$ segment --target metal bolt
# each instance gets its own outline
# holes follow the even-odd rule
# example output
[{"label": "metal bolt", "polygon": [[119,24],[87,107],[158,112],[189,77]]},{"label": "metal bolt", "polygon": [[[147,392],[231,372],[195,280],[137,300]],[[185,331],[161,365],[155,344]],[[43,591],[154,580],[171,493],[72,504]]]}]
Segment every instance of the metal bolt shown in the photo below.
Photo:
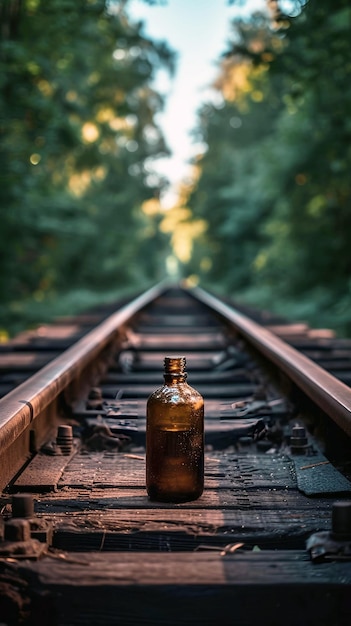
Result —
[{"label": "metal bolt", "polygon": [[333,503],[332,514],[332,535],[336,538],[340,540],[346,540],[351,539],[351,501],[338,501]]},{"label": "metal bolt", "polygon": [[87,403],[86,402],[87,409],[96,410],[101,410],[102,408],[103,398],[101,389],[98,387],[93,387],[90,391],[88,396]]},{"label": "metal bolt", "polygon": [[242,436],[241,438],[240,436],[238,440],[241,445],[246,447],[251,445],[253,441],[252,437],[246,436]]},{"label": "metal bolt", "polygon": [[303,426],[295,425],[292,429],[290,440],[290,446],[292,454],[304,454],[308,447],[308,440],[306,434],[306,430]]},{"label": "metal bolt", "polygon": [[94,400],[98,400],[102,401],[102,393],[100,388],[98,387],[94,387],[90,390],[89,395],[89,399]]},{"label": "metal bolt", "polygon": [[29,521],[25,519],[9,519],[5,524],[4,533],[4,537],[5,541],[14,541],[12,542],[26,541],[30,540],[31,536],[30,525]]},{"label": "metal bolt", "polygon": [[73,433],[72,426],[68,425],[62,425],[58,427],[56,442],[58,447],[60,448],[63,455],[70,455],[72,451],[73,443]]},{"label": "metal bolt", "polygon": [[34,505],[33,496],[28,493],[18,494],[12,495],[12,518],[29,518],[34,517]]},{"label": "metal bolt", "polygon": [[306,437],[306,431],[304,427],[299,425],[295,425],[292,429],[292,436],[296,438],[301,439]]}]

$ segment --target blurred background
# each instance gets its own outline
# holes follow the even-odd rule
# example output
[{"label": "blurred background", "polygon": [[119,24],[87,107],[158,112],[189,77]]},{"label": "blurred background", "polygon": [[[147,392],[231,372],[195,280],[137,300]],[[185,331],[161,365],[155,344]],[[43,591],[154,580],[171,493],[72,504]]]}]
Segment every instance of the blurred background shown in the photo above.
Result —
[{"label": "blurred background", "polygon": [[351,8],[349,0],[76,0],[0,0],[0,108],[1,114],[0,183],[0,341],[5,341],[19,330],[141,290],[166,277],[209,288],[216,293],[322,327],[334,328],[340,335],[351,336]]}]

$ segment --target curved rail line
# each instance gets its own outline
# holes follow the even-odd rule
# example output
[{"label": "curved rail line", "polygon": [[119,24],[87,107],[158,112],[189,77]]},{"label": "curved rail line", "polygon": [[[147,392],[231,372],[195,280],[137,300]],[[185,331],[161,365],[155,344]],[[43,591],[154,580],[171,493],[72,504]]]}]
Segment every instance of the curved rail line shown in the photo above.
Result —
[{"label": "curved rail line", "polygon": [[[225,626],[288,625],[348,626],[351,609],[351,484],[348,478],[351,428],[351,388],[305,355],[309,354],[348,381],[351,377],[351,342],[313,337],[306,325],[289,325],[273,318],[265,319],[266,326],[200,288],[187,289],[163,282],[123,305],[51,361],[48,342],[46,364],[0,400],[0,509],[0,608],[0,621],[10,624],[65,626],[128,624]],[[148,395],[161,384],[163,355],[175,352],[187,355],[189,382],[205,396],[205,492],[197,501],[175,505],[149,502],[145,489],[145,406]],[[35,353],[35,341],[25,346],[19,341],[10,353],[13,363],[26,351]],[[279,327],[289,343],[269,329]],[[74,439],[61,434],[72,428]],[[304,353],[292,346],[305,346]]]}]

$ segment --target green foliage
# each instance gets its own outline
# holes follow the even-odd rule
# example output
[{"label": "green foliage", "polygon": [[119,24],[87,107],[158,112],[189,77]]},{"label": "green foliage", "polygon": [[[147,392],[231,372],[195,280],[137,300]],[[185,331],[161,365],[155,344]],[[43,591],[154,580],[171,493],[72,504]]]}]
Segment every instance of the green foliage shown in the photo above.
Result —
[{"label": "green foliage", "polygon": [[[200,119],[199,135],[208,145],[208,150],[200,162],[203,173],[188,203],[195,216],[200,215],[209,222],[206,245],[211,251],[212,267],[202,270],[201,259],[205,251],[199,248],[197,262],[190,270],[200,272],[203,281],[238,291],[252,303],[282,310],[291,316],[304,312],[314,323],[329,324],[347,333],[351,333],[351,324],[346,312],[351,303],[350,269],[351,265],[351,248],[349,242],[351,227],[351,129],[349,112],[351,108],[351,9],[347,0],[311,1],[303,8],[303,2],[296,2],[291,18],[278,11],[274,18],[279,27],[273,34],[268,21],[264,31],[262,17],[235,25],[232,48],[228,53],[219,85],[225,97],[223,106],[203,108]],[[238,91],[234,78],[249,66],[247,83]]]},{"label": "green foliage", "polygon": [[173,71],[173,54],[163,42],[157,43],[142,36],[139,24],[133,25],[129,20],[124,1],[101,0],[1,0],[0,5],[1,37],[0,46],[1,172],[0,293],[3,307],[21,309],[27,299],[41,301],[73,289],[109,290],[143,282],[157,276],[165,253],[167,239],[158,237],[159,253],[143,257],[152,244],[157,222],[145,217],[141,209],[143,201],[158,195],[166,182],[150,175],[148,160],[167,154],[167,148],[154,118],[164,103],[151,86],[155,73],[161,65]]}]

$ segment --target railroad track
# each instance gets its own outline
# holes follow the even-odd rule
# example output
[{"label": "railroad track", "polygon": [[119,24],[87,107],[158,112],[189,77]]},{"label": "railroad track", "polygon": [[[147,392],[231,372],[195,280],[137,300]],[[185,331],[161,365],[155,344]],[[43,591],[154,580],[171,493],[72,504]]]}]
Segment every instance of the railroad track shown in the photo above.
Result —
[{"label": "railroad track", "polygon": [[[45,625],[115,624],[288,625],[347,626],[351,621],[351,518],[350,447],[351,425],[351,340],[336,339],[330,331],[314,331],[304,324],[289,324],[280,319],[250,311],[250,316],[200,289],[189,290],[164,284],[154,287],[133,300],[70,319],[21,335],[0,350],[0,460],[2,524],[0,528],[0,623]],[[145,421],[147,397],[161,384],[164,355],[175,353],[186,356],[189,381],[205,398],[205,491],[196,501],[174,504],[149,501],[145,488]]]}]

